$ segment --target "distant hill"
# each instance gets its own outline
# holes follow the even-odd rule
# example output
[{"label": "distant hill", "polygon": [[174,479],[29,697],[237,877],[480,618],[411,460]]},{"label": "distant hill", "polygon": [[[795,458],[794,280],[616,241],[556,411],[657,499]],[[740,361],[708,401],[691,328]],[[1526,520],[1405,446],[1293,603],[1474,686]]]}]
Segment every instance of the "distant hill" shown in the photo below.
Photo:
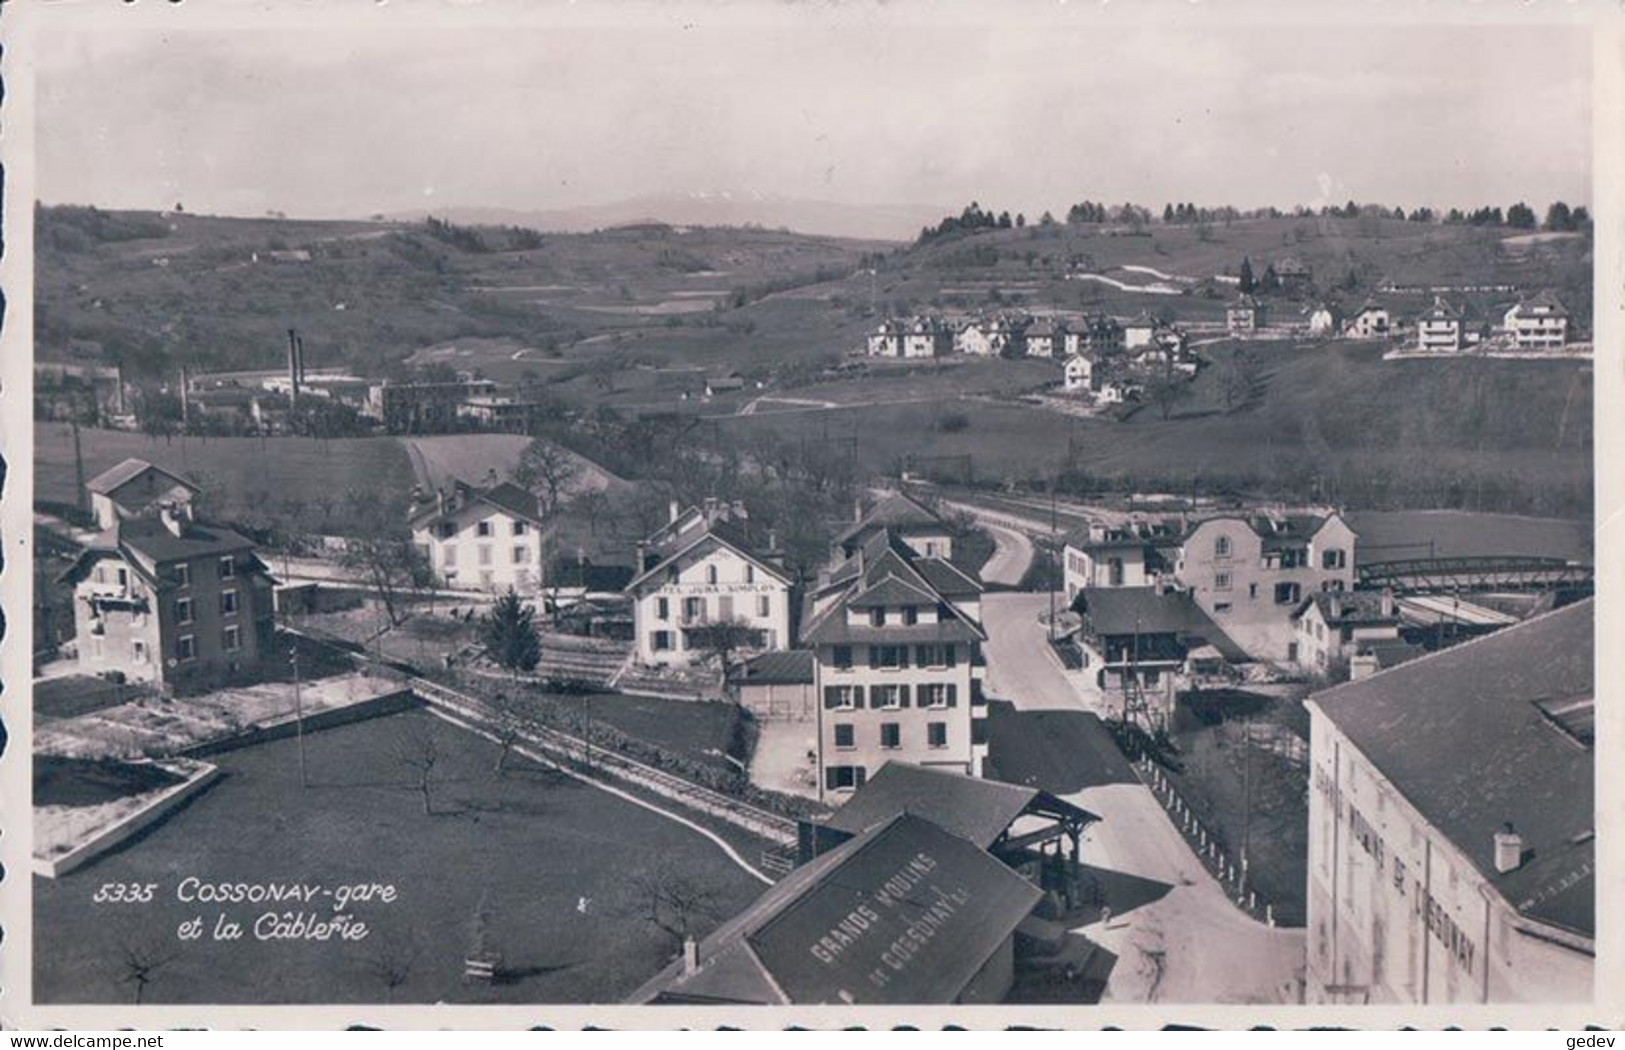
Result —
[{"label": "distant hill", "polygon": [[585,232],[624,225],[659,223],[680,226],[758,226],[769,229],[783,229],[811,235],[897,241],[913,239],[925,225],[939,221],[948,209],[937,205],[915,204],[850,205],[834,202],[786,198],[767,195],[722,193],[640,197],[606,204],[542,210],[454,206],[391,213],[390,218],[417,222],[430,214],[461,224],[522,226],[549,232]]}]

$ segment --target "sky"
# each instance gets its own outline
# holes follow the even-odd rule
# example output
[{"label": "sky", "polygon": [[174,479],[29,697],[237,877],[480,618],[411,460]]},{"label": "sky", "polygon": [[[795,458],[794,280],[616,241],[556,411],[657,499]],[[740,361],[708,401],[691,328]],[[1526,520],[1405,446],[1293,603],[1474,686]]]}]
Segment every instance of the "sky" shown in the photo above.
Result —
[{"label": "sky", "polygon": [[723,193],[862,204],[963,204],[971,200],[1032,215],[1082,200],[1290,206],[1357,199],[1413,207],[1591,200],[1591,45],[1585,32],[1561,28],[1454,26],[1284,26],[1170,19],[1158,26],[1071,14],[1063,5],[997,24],[878,5],[750,7],[685,3],[648,18],[563,19],[553,25],[406,28],[385,19],[349,27],[42,31],[37,44],[37,195],[45,202],[152,208],[183,202],[189,212],[341,218],[454,205],[548,210],[642,197]]}]

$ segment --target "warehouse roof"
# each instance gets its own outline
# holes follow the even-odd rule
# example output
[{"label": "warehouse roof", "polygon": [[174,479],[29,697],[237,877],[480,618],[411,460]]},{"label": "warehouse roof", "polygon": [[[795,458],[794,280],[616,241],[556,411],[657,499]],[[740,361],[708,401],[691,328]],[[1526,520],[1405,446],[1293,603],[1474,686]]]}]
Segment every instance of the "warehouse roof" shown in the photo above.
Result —
[{"label": "warehouse roof", "polygon": [[768,651],[745,662],[742,677],[737,680],[742,684],[811,684],[814,680],[814,654],[809,650]]},{"label": "warehouse roof", "polygon": [[1051,814],[1063,814],[1085,821],[1099,820],[1098,816],[1039,789],[978,778],[954,772],[893,761],[887,763],[824,823],[826,827],[856,835],[905,813],[926,818],[938,826],[985,849],[991,847],[1016,819],[1036,806]]},{"label": "warehouse roof", "polygon": [[[1594,936],[1594,753],[1580,732],[1593,705],[1594,600],[1587,600],[1318,694],[1311,701],[1415,808],[1477,867],[1483,876],[1520,914],[1589,936]],[[1493,836],[1509,821],[1522,836],[1526,859],[1517,869],[1500,875],[1494,864]]]},{"label": "warehouse roof", "polygon": [[708,1002],[820,1004],[946,1004],[956,1001],[995,951],[1011,936],[1042,895],[1038,889],[981,848],[923,818],[904,813],[797,869],[699,944],[697,967],[676,961],[634,995],[633,1002]]}]

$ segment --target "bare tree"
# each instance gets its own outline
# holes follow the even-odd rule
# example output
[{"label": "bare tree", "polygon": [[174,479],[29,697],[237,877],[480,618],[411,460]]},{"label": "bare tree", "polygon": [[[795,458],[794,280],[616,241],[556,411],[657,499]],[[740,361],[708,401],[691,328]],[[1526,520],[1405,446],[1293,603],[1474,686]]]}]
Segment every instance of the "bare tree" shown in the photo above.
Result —
[{"label": "bare tree", "polygon": [[721,668],[723,688],[725,692],[731,680],[731,668],[734,656],[741,651],[758,647],[760,640],[758,630],[742,619],[735,618],[702,624],[689,632],[694,646],[707,656],[716,656]]},{"label": "bare tree", "polygon": [[543,515],[551,515],[558,507],[564,492],[580,473],[580,466],[573,455],[553,442],[539,438],[532,440],[523,452],[513,474],[514,481],[523,487],[536,491],[539,495]]},{"label": "bare tree", "polygon": [[523,720],[511,711],[503,711],[490,729],[499,747],[499,753],[493,769],[493,776],[498,779],[504,778],[507,761],[515,746],[522,740],[525,727]]},{"label": "bare tree", "polygon": [[434,770],[440,762],[442,754],[438,741],[426,725],[419,724],[402,733],[396,741],[395,752],[397,761],[415,774],[415,788],[421,795],[424,815],[433,815],[433,798]]},{"label": "bare tree", "polygon": [[176,958],[177,950],[173,946],[154,941],[138,943],[125,943],[119,947],[117,961],[121,975],[120,982],[134,985],[134,1003],[139,1006],[143,1001],[146,987],[155,980],[156,974]]},{"label": "bare tree", "polygon": [[707,925],[715,923],[722,916],[722,901],[718,893],[687,873],[663,865],[632,876],[632,916],[651,925],[673,939],[673,949],[681,947],[689,937],[694,936]]}]

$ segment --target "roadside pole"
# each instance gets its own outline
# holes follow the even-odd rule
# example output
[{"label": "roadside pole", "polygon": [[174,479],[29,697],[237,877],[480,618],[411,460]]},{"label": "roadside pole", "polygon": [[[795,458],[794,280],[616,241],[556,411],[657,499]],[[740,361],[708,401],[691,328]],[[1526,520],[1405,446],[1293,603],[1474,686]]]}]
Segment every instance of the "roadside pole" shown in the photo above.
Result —
[{"label": "roadside pole", "polygon": [[302,695],[299,666],[297,642],[290,646],[290,657],[293,673],[294,696],[296,709],[296,731],[301,788],[308,788],[309,786],[303,723]]}]

